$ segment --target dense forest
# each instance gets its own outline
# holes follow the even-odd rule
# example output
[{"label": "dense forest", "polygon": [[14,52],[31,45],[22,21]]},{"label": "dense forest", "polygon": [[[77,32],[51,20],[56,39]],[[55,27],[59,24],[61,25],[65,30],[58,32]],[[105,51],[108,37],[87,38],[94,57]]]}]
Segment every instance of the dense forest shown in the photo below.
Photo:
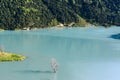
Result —
[{"label": "dense forest", "polygon": [[58,25],[61,23],[62,24],[69,26],[68,24],[74,23],[73,27],[74,26],[82,26],[82,27],[86,26],[90,24],[96,25],[109,26],[113,25],[120,26],[120,0],[0,0],[0,28],[3,29],[10,30],[19,29],[23,29],[24,27],[28,27],[32,28],[36,27],[37,28],[50,27]]}]

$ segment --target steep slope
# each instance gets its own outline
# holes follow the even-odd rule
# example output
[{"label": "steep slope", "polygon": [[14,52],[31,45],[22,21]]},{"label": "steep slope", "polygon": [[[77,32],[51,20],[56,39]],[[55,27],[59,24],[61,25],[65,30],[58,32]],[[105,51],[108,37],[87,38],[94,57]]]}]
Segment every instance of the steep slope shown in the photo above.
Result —
[{"label": "steep slope", "polygon": [[36,27],[40,26],[41,27],[45,26],[49,21],[50,23],[49,19],[50,21],[52,17],[52,14],[42,2],[41,0],[36,1],[38,0],[1,0],[0,3],[0,8],[1,6],[0,13],[0,26],[1,28],[13,30],[13,29],[18,28],[29,27],[30,25],[30,27],[34,26]]},{"label": "steep slope", "polygon": [[[78,6],[80,3],[81,5],[82,6],[77,8],[81,11],[79,12],[78,13],[88,21],[92,23],[96,23],[102,25],[108,26],[109,25],[120,25],[120,0],[103,0],[105,1],[101,0],[80,0],[77,2]],[[77,7],[73,8],[76,9],[76,8]],[[76,4],[74,5],[77,6]]]},{"label": "steep slope", "polygon": [[88,22],[92,24],[98,25],[102,25],[106,26],[115,25],[119,26],[120,24],[120,0],[82,0],[0,0],[0,28],[11,30],[13,30],[17,28],[19,28],[21,29],[25,27],[45,27],[58,25],[59,23],[68,24],[72,23],[73,22],[75,23],[74,26],[84,26],[88,25],[87,21]]}]

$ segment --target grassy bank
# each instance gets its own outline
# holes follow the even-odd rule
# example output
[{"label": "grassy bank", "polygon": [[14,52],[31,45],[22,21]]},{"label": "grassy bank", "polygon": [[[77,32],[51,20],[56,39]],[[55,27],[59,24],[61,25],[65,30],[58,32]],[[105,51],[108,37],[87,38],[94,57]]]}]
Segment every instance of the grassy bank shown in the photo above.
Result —
[{"label": "grassy bank", "polygon": [[15,54],[4,52],[0,52],[0,62],[13,61],[21,61],[25,59],[26,57],[21,55]]}]

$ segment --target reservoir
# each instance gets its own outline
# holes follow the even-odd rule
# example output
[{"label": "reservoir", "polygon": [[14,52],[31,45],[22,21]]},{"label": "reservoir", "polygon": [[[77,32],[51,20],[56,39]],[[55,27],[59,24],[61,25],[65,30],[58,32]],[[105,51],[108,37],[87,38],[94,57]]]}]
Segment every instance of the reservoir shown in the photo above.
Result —
[{"label": "reservoir", "polygon": [[[3,80],[120,80],[120,75],[119,77],[120,71],[120,39],[116,39],[109,37],[112,35],[119,34],[120,32],[120,27],[113,27],[109,28],[97,27],[76,28],[72,27],[74,28],[48,28],[36,30],[24,31],[4,31],[0,32],[0,46],[2,46],[3,47],[5,51],[9,52],[23,55],[27,57],[26,60],[22,61],[14,62],[1,62],[0,65],[0,79]],[[56,59],[59,65],[57,73],[53,73],[53,71],[50,63],[52,58]]]}]

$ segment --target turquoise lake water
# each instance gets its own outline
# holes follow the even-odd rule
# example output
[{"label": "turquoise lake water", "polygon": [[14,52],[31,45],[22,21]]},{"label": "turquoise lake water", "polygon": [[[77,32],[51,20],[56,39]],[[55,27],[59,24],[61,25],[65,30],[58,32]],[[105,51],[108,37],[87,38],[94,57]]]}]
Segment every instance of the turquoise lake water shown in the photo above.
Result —
[{"label": "turquoise lake water", "polygon": [[[67,28],[59,29],[55,28],[47,29],[36,30],[26,31],[6,31],[0,32],[0,44],[4,49],[4,50],[9,52],[21,54],[27,56],[27,58],[25,61],[15,62],[1,62],[0,65],[0,80],[120,80],[120,40],[110,38],[110,36],[116,34],[120,33],[120,27],[102,28],[104,27],[95,28],[91,27],[89,28]],[[51,58],[55,58],[58,62],[59,64],[59,68],[57,73],[55,75],[53,72],[50,63]]]}]

